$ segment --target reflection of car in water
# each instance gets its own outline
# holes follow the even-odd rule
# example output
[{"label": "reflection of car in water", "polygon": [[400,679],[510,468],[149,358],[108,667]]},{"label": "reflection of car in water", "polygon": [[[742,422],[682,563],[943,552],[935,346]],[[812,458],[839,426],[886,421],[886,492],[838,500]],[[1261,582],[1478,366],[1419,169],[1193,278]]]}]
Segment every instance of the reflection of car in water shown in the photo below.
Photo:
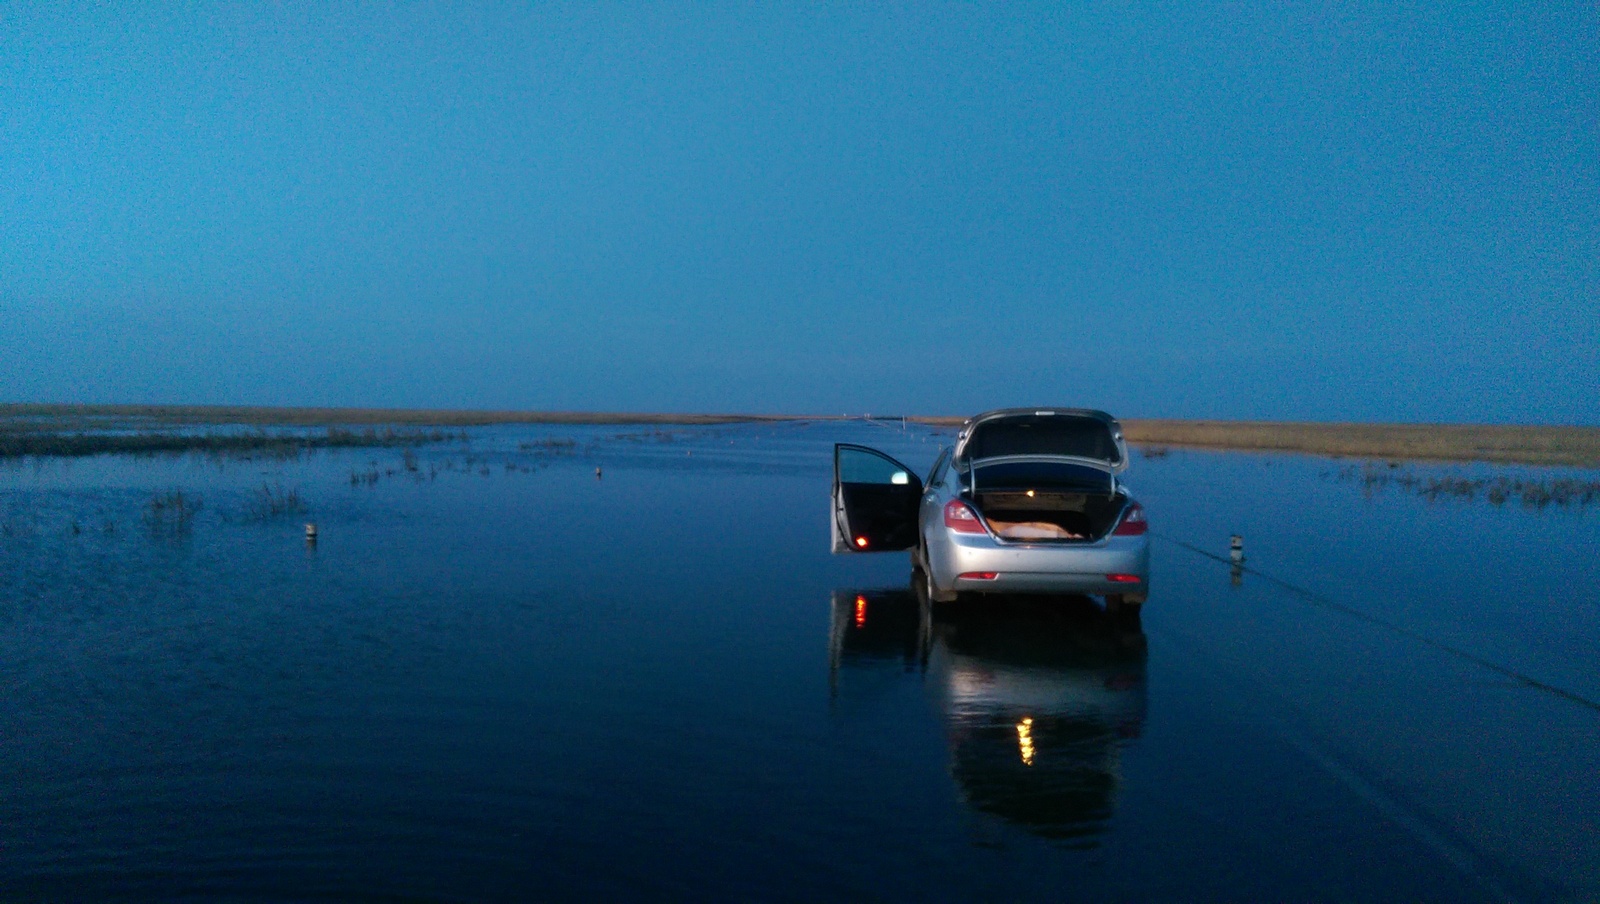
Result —
[{"label": "reflection of car in water", "polygon": [[991,607],[936,612],[916,593],[905,591],[836,591],[833,600],[831,656],[835,688],[840,672],[888,658],[900,658],[908,671],[928,676],[935,688],[949,743],[951,772],[965,802],[975,810],[997,816],[1041,836],[1074,845],[1091,846],[1111,816],[1118,786],[1121,749],[1141,732],[1145,716],[1145,639],[1137,624],[1109,616],[1085,596],[1045,600],[1028,597],[997,598]]},{"label": "reflection of car in water", "polygon": [[1004,409],[977,416],[965,422],[952,449],[941,453],[924,484],[904,465],[877,450],[850,444],[835,445],[832,527],[834,553],[911,550],[931,600],[951,602],[961,593],[1077,593],[1103,595],[1110,610],[1137,607],[1148,597],[1149,543],[1144,512],[1119,479],[1129,460],[1119,423],[1104,412],[1076,409]]}]

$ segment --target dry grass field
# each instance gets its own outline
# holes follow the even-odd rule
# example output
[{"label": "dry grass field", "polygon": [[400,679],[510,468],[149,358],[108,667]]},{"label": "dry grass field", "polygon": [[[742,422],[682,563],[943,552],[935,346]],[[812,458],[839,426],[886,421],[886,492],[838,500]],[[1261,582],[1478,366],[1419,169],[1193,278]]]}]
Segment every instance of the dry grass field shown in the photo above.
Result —
[{"label": "dry grass field", "polygon": [[[1184,447],[1247,451],[1276,451],[1342,457],[1396,460],[1468,461],[1600,467],[1600,427],[1427,424],[1354,424],[1187,420],[1121,420],[1127,441],[1145,448]],[[928,417],[911,419],[923,423],[951,426],[961,424],[962,418]]]},{"label": "dry grass field", "polygon": [[[1328,456],[1394,460],[1478,461],[1600,467],[1600,428],[1544,426],[1290,423],[1233,421],[1125,420],[1123,424],[1128,442],[1148,448],[1181,447],[1302,453]],[[818,420],[827,418],[773,415],[617,413],[357,408],[285,408],[241,406],[82,405],[0,404],[0,438],[45,433],[56,435],[105,430],[152,432],[212,425],[240,425],[256,427],[320,427],[455,428],[513,423],[542,424],[611,424],[702,425],[760,421]],[[911,417],[914,422],[939,425],[960,425],[960,417]]]},{"label": "dry grass field", "polygon": [[1126,439],[1140,445],[1296,452],[1330,456],[1406,460],[1480,461],[1552,465],[1600,466],[1600,428],[1536,426],[1393,424],[1341,424],[1157,420],[1123,421]]},{"label": "dry grass field", "polygon": [[0,430],[23,427],[31,422],[51,431],[102,427],[108,422],[127,422],[155,428],[214,425],[318,427],[322,426],[465,427],[512,423],[558,424],[718,424],[757,420],[789,420],[793,418],[753,415],[664,414],[424,409],[344,408],[306,408],[237,406],[111,405],[0,404]]}]

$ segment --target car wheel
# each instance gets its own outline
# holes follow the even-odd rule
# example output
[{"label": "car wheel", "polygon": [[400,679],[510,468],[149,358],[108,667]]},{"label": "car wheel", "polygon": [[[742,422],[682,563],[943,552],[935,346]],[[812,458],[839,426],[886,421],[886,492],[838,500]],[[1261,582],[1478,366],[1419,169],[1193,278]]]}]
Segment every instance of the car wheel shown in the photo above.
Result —
[{"label": "car wheel", "polygon": [[1122,620],[1130,620],[1138,623],[1142,606],[1140,602],[1129,601],[1123,594],[1106,594],[1105,599],[1105,610],[1108,616]]}]

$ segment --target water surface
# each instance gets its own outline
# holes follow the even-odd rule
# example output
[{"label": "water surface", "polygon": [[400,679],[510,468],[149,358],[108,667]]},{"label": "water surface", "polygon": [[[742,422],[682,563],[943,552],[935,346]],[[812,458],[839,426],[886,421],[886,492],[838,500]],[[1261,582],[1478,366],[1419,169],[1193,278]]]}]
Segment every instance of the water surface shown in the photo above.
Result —
[{"label": "water surface", "polygon": [[[325,451],[296,461],[115,457],[5,464],[0,477],[0,898],[648,897],[740,899],[1582,899],[1600,896],[1600,655],[1600,517],[1593,509],[1428,499],[1337,478],[1341,463],[1316,458],[1191,452],[1136,459],[1128,477],[1156,530],[1151,598],[1140,626],[1108,620],[1093,599],[1004,600],[984,609],[929,613],[909,590],[907,557],[828,555],[829,450],[836,440],[877,446],[924,472],[947,433],[885,424],[813,424],[691,428],[492,427],[403,457],[399,449]],[[1244,535],[1249,569],[1233,577],[1223,558],[1230,533]],[[176,491],[198,510],[151,512],[150,500]],[[271,511],[292,490],[303,510]]]}]

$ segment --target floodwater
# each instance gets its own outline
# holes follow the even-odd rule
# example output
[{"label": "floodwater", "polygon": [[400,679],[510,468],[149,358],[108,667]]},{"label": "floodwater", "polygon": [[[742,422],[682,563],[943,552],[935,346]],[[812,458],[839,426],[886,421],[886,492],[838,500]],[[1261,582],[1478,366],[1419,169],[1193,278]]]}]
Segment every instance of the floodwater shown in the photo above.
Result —
[{"label": "floodwater", "polygon": [[[909,590],[906,554],[829,556],[830,444],[844,440],[878,447],[924,472],[947,433],[875,422],[692,428],[480,428],[464,443],[322,452],[296,461],[106,457],[0,466],[0,899],[249,898],[920,900],[1596,900],[1600,887],[1600,507],[1436,498],[1339,476],[1346,463],[1310,457],[1181,451],[1136,458],[1127,478],[1153,523],[1153,580],[1141,626],[1107,619],[1091,599],[1012,600],[930,614]],[[1592,471],[1415,465],[1417,474],[1593,480]],[[1226,562],[1230,534],[1244,536],[1245,568]]]}]

